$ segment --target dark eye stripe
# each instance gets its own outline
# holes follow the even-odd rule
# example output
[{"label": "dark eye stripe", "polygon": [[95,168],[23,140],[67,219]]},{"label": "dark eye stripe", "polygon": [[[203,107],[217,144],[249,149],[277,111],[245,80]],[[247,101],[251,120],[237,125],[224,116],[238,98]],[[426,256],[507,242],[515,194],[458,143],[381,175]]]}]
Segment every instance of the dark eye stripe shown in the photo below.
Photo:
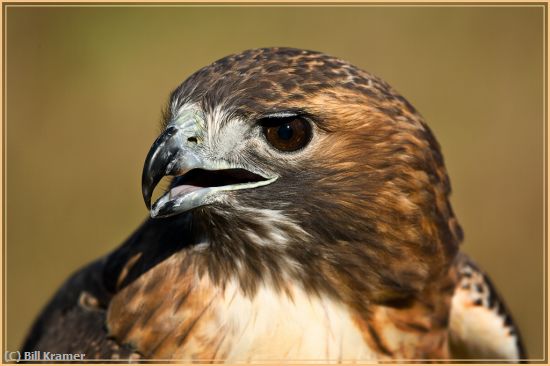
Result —
[{"label": "dark eye stripe", "polygon": [[300,117],[292,116],[293,117],[277,118],[267,118],[261,121],[263,128],[263,132],[268,142],[275,148],[281,151],[289,152],[298,150],[304,147],[309,143],[311,136],[311,126],[308,121]]}]

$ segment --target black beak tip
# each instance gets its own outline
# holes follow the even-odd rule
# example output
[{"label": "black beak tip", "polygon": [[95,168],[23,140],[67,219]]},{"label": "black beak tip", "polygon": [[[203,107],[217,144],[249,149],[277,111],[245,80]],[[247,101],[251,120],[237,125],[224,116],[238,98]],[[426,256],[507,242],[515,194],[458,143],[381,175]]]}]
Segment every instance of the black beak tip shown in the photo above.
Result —
[{"label": "black beak tip", "polygon": [[148,210],[152,209],[151,208],[151,202],[152,192],[149,185],[143,184],[142,185],[142,193],[145,204]]},{"label": "black beak tip", "polygon": [[156,139],[148,153],[144,164],[142,176],[142,192],[143,198],[148,210],[151,210],[151,201],[154,189],[163,177],[168,174],[167,168],[176,156],[181,147],[172,139],[179,130],[174,127],[169,127]]},{"label": "black beak tip", "polygon": [[144,202],[148,210],[152,209],[151,208],[151,201],[153,193],[156,183],[153,177],[151,177],[151,172],[146,163],[146,164],[143,170],[142,177],[142,194]]}]

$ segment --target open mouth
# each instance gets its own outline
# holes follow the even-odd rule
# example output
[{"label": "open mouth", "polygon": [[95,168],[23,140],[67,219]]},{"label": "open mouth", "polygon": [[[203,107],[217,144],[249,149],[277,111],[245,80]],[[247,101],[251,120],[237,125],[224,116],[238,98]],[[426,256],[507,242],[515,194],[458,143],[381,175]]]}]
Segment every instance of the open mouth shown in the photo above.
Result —
[{"label": "open mouth", "polygon": [[204,188],[230,186],[234,189],[239,185],[244,185],[249,186],[252,184],[268,180],[268,179],[244,169],[237,168],[233,169],[215,170],[207,170],[198,168],[192,170],[181,176],[176,177],[169,192],[170,200]]},{"label": "open mouth", "polygon": [[[222,159],[211,159],[205,156],[203,149],[197,146],[197,141],[192,142],[190,129],[196,128],[196,122],[193,118],[188,124],[176,123],[168,126],[165,130],[154,142],[145,159],[142,175],[142,190],[143,198],[152,218],[172,216],[198,207],[224,201],[228,196],[220,193],[227,191],[233,191],[243,189],[251,189],[273,183],[278,179],[277,175],[269,177],[260,172],[253,172],[240,166]],[[174,177],[169,189],[151,206],[151,200],[155,189],[162,179],[169,176]]]},{"label": "open mouth", "polygon": [[200,206],[207,204],[212,203],[215,193],[223,191],[232,191],[236,190],[254,188],[269,184],[275,181],[276,177],[270,178],[266,178],[260,175],[241,168],[210,170],[195,168],[180,176],[175,177],[168,191],[153,204],[150,212],[152,217],[160,217],[169,216]]}]

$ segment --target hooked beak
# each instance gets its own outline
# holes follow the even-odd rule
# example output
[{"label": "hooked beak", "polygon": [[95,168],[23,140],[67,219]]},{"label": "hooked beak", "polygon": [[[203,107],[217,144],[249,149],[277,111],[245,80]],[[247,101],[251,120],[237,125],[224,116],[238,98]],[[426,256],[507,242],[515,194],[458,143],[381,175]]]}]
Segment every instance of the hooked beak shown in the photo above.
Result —
[{"label": "hooked beak", "polygon": [[[145,160],[142,176],[142,192],[145,203],[153,218],[171,216],[201,206],[214,202],[219,192],[253,188],[270,184],[275,181],[278,177],[266,177],[261,174],[227,162],[223,160],[214,160],[206,158],[200,140],[191,134],[186,126],[172,123],[154,142]],[[176,176],[168,191],[151,206],[151,199],[155,188],[164,176]]]}]

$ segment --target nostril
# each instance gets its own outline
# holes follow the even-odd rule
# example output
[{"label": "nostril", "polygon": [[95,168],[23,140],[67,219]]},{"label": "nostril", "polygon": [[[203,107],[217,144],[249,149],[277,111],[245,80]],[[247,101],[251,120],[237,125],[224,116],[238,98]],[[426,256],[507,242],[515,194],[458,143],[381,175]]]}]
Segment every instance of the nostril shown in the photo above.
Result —
[{"label": "nostril", "polygon": [[198,142],[196,137],[190,137],[186,140],[188,140],[188,142],[194,143],[196,144]]}]

